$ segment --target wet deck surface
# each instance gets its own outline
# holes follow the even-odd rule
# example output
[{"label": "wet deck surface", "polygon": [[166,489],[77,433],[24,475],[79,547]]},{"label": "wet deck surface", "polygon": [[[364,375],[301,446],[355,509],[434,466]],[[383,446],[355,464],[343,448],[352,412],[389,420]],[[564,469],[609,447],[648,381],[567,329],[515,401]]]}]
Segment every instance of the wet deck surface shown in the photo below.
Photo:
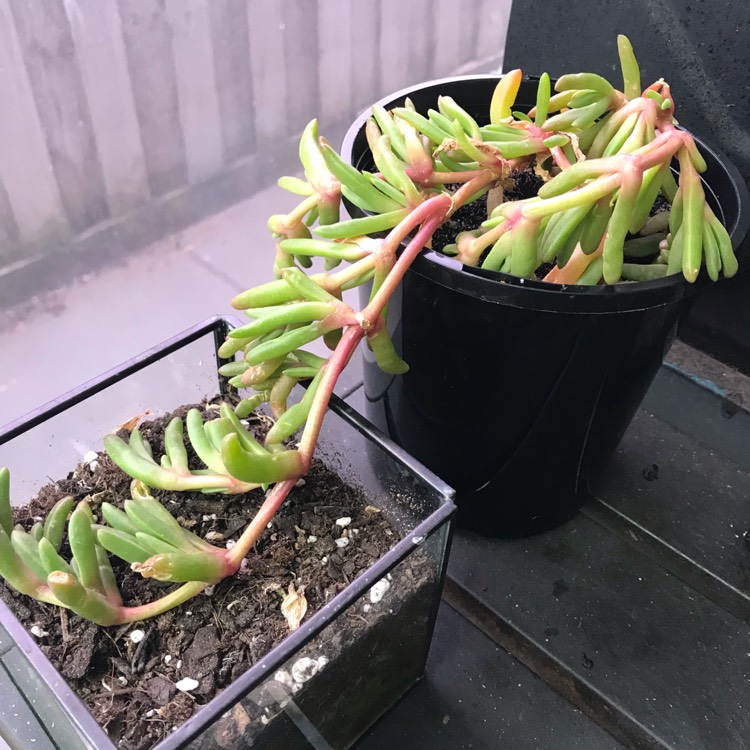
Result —
[{"label": "wet deck surface", "polygon": [[[592,498],[577,517],[556,530],[524,540],[492,540],[459,530],[454,537],[442,612],[426,678],[407,699],[371,731],[361,748],[379,748],[400,740],[437,748],[609,748],[745,748],[750,727],[750,550],[742,535],[750,524],[750,463],[746,379],[680,344],[661,371],[611,463],[592,488]],[[450,729],[454,717],[461,729]]]}]

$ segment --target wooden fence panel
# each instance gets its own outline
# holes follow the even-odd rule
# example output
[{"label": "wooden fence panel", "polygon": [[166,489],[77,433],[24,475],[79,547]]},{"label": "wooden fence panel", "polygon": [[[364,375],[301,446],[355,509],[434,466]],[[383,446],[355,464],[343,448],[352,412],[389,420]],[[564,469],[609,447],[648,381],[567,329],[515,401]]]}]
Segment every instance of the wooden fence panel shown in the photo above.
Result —
[{"label": "wooden fence panel", "polygon": [[356,12],[351,14],[350,23],[350,34],[352,50],[350,74],[354,108],[358,112],[384,95],[380,77],[380,66],[379,57],[382,20],[381,11],[381,2],[363,2],[356,5]]},{"label": "wooden fence panel", "polygon": [[167,11],[172,33],[181,126],[185,143],[188,177],[190,183],[200,182],[219,171],[223,164],[223,148],[215,74],[209,10],[210,0],[191,0],[190,4],[182,0],[167,0]]},{"label": "wooden fence panel", "polygon": [[[318,114],[319,91],[318,84],[318,3],[307,0],[285,0],[278,2],[282,6],[284,43],[284,54],[288,97],[285,104],[287,120],[287,135],[294,135],[301,132],[307,123]],[[284,107],[284,103],[276,101],[274,105]]]},{"label": "wooden fence panel", "polygon": [[436,26],[435,9],[435,4],[433,0],[410,0],[406,8],[408,24],[412,32],[410,36],[408,65],[407,70],[408,80],[404,81],[403,85],[409,85],[434,78],[436,66],[435,62],[440,53],[435,44],[435,30]]},{"label": "wooden fence panel", "polygon": [[151,192],[156,198],[185,185],[188,179],[184,140],[181,126],[175,64],[172,47],[172,30],[164,4],[153,0],[118,0],[131,80]]},{"label": "wooden fence panel", "polygon": [[378,56],[380,63],[380,86],[381,92],[374,98],[378,99],[403,87],[405,79],[408,74],[409,50],[411,43],[412,31],[409,26],[410,14],[408,7],[402,0],[382,0],[380,4],[381,17]]},{"label": "wooden fence panel", "polygon": [[12,0],[11,5],[36,104],[63,202],[73,232],[79,232],[108,218],[109,210],[106,201],[104,183],[72,37],[62,0],[47,0],[43,3],[30,3],[25,0]]},{"label": "wooden fence panel", "polygon": [[253,115],[253,78],[251,74],[247,6],[246,0],[210,0],[210,18],[213,43],[213,56],[219,111],[223,141],[225,162],[229,164],[254,152],[255,148],[255,119]]},{"label": "wooden fence panel", "polygon": [[[462,22],[462,17],[469,18],[469,13],[457,14],[457,4],[451,0],[436,0],[433,4],[433,10],[435,21],[434,73],[437,78],[444,77],[459,68],[464,58],[465,44],[472,32],[471,25]],[[467,3],[463,2],[459,8],[465,9]]]},{"label": "wooden fence panel", "polygon": [[285,103],[292,92],[287,89],[286,73],[284,62],[284,26],[283,9],[281,3],[262,0],[249,0],[247,19],[248,24],[250,53],[253,87],[253,115],[255,122],[257,140],[261,150],[268,149],[275,139],[287,132]]},{"label": "wooden fence panel", "polygon": [[[63,240],[70,232],[44,135],[38,115],[22,52],[18,39],[9,0],[0,0],[0,111],[3,115],[0,119],[0,174],[14,218],[19,239],[27,248],[29,254],[33,254],[41,246]],[[6,230],[6,234],[13,235],[13,230]]]},{"label": "wooden fence panel", "polygon": [[118,216],[136,208],[150,199],[148,178],[118,9],[116,3],[99,0],[78,0],[65,5],[78,59],[105,185],[107,202],[112,216]]},{"label": "wooden fence panel", "polygon": [[319,96],[318,105],[322,131],[326,132],[333,124],[350,116],[353,109],[351,68],[360,55],[354,49],[349,31],[351,26],[352,12],[352,0],[328,0],[319,4],[318,11],[319,82],[318,86]]},{"label": "wooden fence panel", "polygon": [[13,262],[22,258],[19,229],[4,185],[0,179],[0,275],[3,275],[3,266],[10,266]]},{"label": "wooden fence panel", "polygon": [[322,118],[321,132],[337,140],[350,120],[375,99],[419,80],[447,75],[470,62],[488,58],[506,32],[509,1],[465,0],[458,6],[448,0],[113,0],[0,0],[0,219],[0,280],[11,270],[30,269],[46,255],[54,255],[64,267],[66,254],[92,254],[100,241],[111,257],[136,244],[140,236],[152,239],[230,201],[241,199],[282,170],[297,168],[293,140],[312,117]]}]

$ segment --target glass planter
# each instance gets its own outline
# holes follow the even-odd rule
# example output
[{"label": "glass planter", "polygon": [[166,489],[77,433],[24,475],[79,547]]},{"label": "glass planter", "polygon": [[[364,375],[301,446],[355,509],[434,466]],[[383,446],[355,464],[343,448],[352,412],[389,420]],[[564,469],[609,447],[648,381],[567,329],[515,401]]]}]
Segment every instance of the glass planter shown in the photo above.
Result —
[{"label": "glass planter", "polygon": [[[344,402],[334,396],[325,421],[317,455],[351,486],[362,489],[399,533],[393,548],[282,642],[156,746],[157,750],[246,748],[347,748],[422,676],[435,621],[449,545],[452,490],[382,434]],[[0,434],[0,464],[11,468],[14,502],[24,504],[52,477],[65,477],[89,450],[101,450],[101,439],[116,425],[149,409],[157,416],[217,393],[223,385],[217,375],[217,347],[233,322],[217,317],[192,328],[4,428]],[[114,750],[114,745],[21,624],[0,601],[0,685],[6,708],[0,714],[0,735],[14,748]]]}]

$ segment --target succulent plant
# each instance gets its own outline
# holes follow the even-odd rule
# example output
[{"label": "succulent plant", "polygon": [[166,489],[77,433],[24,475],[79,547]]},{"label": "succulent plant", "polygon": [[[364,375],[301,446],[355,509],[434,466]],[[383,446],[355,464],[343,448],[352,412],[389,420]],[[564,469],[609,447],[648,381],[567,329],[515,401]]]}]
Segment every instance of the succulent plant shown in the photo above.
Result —
[{"label": "succulent plant", "polygon": [[[492,191],[488,217],[476,231],[462,233],[443,251],[454,254],[464,263],[532,278],[543,264],[554,264],[544,278],[550,282],[591,284],[649,280],[680,272],[692,283],[704,265],[711,279],[733,275],[738,268],[727,231],[707,204],[699,175],[706,167],[692,137],[675,126],[673,97],[663,79],[641,91],[639,67],[627,38],[619,36],[618,47],[623,76],[623,92],[600,76],[588,73],[561,76],[552,95],[549,75],[539,79],[536,105],[528,114],[511,111],[523,76],[516,70],[501,78],[489,106],[490,121],[482,125],[450,97],[439,97],[438,109],[419,114],[409,100],[389,112],[376,105],[365,129],[376,172],[359,170],[344,161],[317,132],[316,120],[307,125],[299,146],[306,179],[282,178],[279,184],[305,197],[287,216],[273,216],[268,225],[277,241],[275,280],[238,295],[233,301],[253,322],[231,333],[222,353],[228,357],[242,351],[245,360],[227,366],[243,373],[233,384],[255,387],[254,405],[267,400],[274,391],[285,391],[288,374],[314,376],[315,397],[293,408],[296,428],[311,417],[300,444],[304,464],[317,434],[321,405],[327,403],[333,381],[360,339],[364,337],[383,371],[402,374],[408,366],[396,354],[385,326],[387,302],[414,257],[429,241],[437,227],[464,205]],[[537,195],[521,200],[503,200],[512,175],[526,168],[547,177]],[[335,351],[328,362],[317,360],[308,371],[284,359],[306,357],[300,347],[322,336]],[[372,295],[366,309],[358,311],[342,302],[342,291],[372,281]],[[367,215],[341,221],[335,202],[343,196]],[[649,216],[659,193],[672,204],[669,211]],[[323,259],[325,270],[307,274],[311,258]],[[680,165],[677,183],[670,166],[674,157]],[[275,406],[273,411],[282,422],[287,413]]]},{"label": "succulent plant", "polygon": [[[268,225],[276,240],[275,279],[236,296],[232,306],[245,312],[252,322],[230,333],[220,354],[243,357],[223,368],[237,387],[252,386],[256,392],[245,404],[271,402],[277,421],[264,443],[269,450],[304,425],[297,453],[298,462],[271,494],[284,493],[308,467],[334,383],[363,338],[383,371],[399,375],[409,368],[396,353],[385,324],[388,301],[416,256],[430,241],[436,229],[461,207],[488,194],[489,216],[476,231],[462,233],[445,250],[466,264],[532,278],[543,264],[553,264],[543,279],[560,284],[592,284],[650,280],[680,272],[693,283],[704,265],[710,279],[736,274],[737,264],[727,232],[706,201],[699,174],[707,168],[691,136],[675,126],[673,96],[663,79],[642,90],[638,65],[628,40],[620,35],[618,45],[624,88],[620,92],[601,76],[588,73],[561,76],[552,95],[549,75],[540,77],[535,107],[527,114],[512,111],[523,75],[515,70],[500,79],[489,106],[489,123],[481,124],[449,96],[438,99],[438,109],[419,114],[409,100],[389,112],[375,105],[365,130],[376,172],[358,169],[344,161],[319,134],[314,119],[306,128],[300,141],[300,159],[307,179],[284,177],[278,183],[303,198],[289,214],[272,216]],[[517,170],[533,170],[546,179],[536,195],[522,200],[504,200],[504,192]],[[371,281],[370,302],[359,312],[342,301],[342,292]],[[295,381],[307,378],[313,378],[304,400],[286,410],[285,399]],[[317,359],[300,348],[321,337],[334,351],[328,360]],[[366,215],[348,220],[339,219],[339,202],[344,197]],[[672,205],[670,210],[650,216],[660,193]],[[249,468],[238,474],[245,481],[261,481]],[[306,273],[315,258],[322,261],[324,270]],[[671,167],[674,158],[680,163],[677,182]]]},{"label": "succulent plant", "polygon": [[[4,467],[0,472],[0,576],[14,589],[37,600],[66,608],[100,625],[113,625],[137,621],[162,613],[191,598],[209,585],[235,572],[241,562],[228,550],[215,547],[182,527],[166,509],[149,494],[145,486],[135,480],[132,485],[132,499],[125,501],[123,511],[105,502],[101,509],[106,525],[97,524],[87,500],[81,500],[73,510],[73,497],[63,498],[54,505],[43,524],[37,522],[27,533],[21,525],[13,526],[10,498],[10,473]],[[124,606],[107,551],[132,564],[132,568],[145,576],[164,581],[183,582],[184,586],[151,603],[133,607]],[[71,558],[66,561],[60,554],[65,536],[66,526]]]},{"label": "succulent plant", "polygon": [[[191,471],[188,467],[188,457],[184,443],[182,418],[172,418],[165,431],[165,455],[156,463],[150,444],[142,436],[138,428],[133,429],[128,444],[114,433],[103,438],[105,449],[114,462],[127,473],[150,487],[173,491],[192,490],[212,492],[243,493],[278,480],[297,468],[298,458],[294,450],[287,450],[278,442],[268,443],[268,447],[262,446],[245,428],[233,410],[226,403],[220,406],[220,418],[204,422],[198,409],[191,409],[185,418],[189,440],[196,453],[207,468]],[[245,475],[253,478],[244,481]]]},{"label": "succulent plant", "polygon": [[[587,73],[563,76],[556,83],[554,96],[546,73],[539,81],[536,105],[528,114],[512,111],[522,78],[520,70],[502,77],[490,102],[490,121],[482,125],[450,97],[440,97],[437,110],[419,114],[409,101],[389,112],[375,105],[365,130],[376,171],[360,170],[344,161],[319,134],[315,119],[305,129],[300,142],[300,158],[306,178],[284,177],[278,183],[302,198],[289,214],[272,216],[268,225],[276,241],[275,279],[238,295],[231,304],[246,313],[252,322],[231,332],[219,352],[224,358],[242,356],[221,368],[233,386],[256,391],[239,405],[235,417],[268,402],[276,420],[261,446],[238,450],[245,440],[225,407],[226,426],[208,436],[221,458],[208,468],[221,476],[225,491],[234,491],[229,475],[247,484],[277,482],[261,508],[261,518],[270,518],[299,478],[308,470],[334,384],[363,338],[383,371],[400,375],[409,368],[396,352],[386,327],[388,301],[414,259],[430,241],[437,228],[461,207],[493,191],[488,218],[477,230],[459,235],[455,244],[444,249],[466,264],[532,277],[543,263],[555,263],[544,279],[552,282],[590,284],[653,279],[680,272],[692,283],[704,264],[711,279],[733,275],[738,267],[727,232],[706,202],[699,175],[706,167],[691,136],[675,126],[673,99],[668,84],[660,80],[641,92],[639,68],[627,38],[620,36],[618,47],[623,76],[623,92],[600,76]],[[547,178],[536,196],[517,201],[502,200],[514,172],[530,168]],[[360,311],[343,302],[343,292],[371,281],[370,302]],[[264,526],[254,520],[234,549],[242,555],[255,543]],[[303,347],[321,337],[333,351],[327,360],[304,351]],[[286,406],[292,387],[300,380],[311,381],[301,402]],[[342,197],[366,214],[346,221],[339,218]],[[287,453],[295,457],[271,475],[260,469]],[[669,212],[648,216],[659,193],[672,204]],[[297,449],[278,453],[281,443],[301,428]],[[677,183],[670,167],[673,157],[680,163]],[[306,272],[318,258],[324,269]]]},{"label": "succulent plant", "polygon": [[[349,165],[319,134],[315,119],[303,130],[299,154],[306,178],[282,177],[278,184],[302,198],[289,214],[272,216],[268,225],[276,241],[274,280],[241,293],[231,303],[252,321],[232,331],[218,353],[230,361],[219,370],[235,388],[255,391],[233,409],[223,404],[218,418],[204,423],[196,409],[186,416],[188,438],[206,469],[189,469],[181,419],[174,419],[166,429],[165,454],[158,463],[137,428],[127,443],[115,436],[105,438],[106,451],[123,470],[147,486],[164,489],[236,493],[273,484],[260,509],[231,551],[217,550],[186,531],[139,485],[124,511],[103,507],[107,527],[94,529],[86,504],[77,507],[70,521],[72,572],[61,572],[52,554],[67,505],[52,510],[51,537],[46,537],[46,524],[27,533],[13,530],[0,473],[0,574],[22,593],[66,606],[97,621],[122,622],[166,611],[212,582],[235,572],[298,479],[308,471],[334,385],[363,338],[383,371],[401,375],[409,366],[397,355],[386,326],[388,302],[415,258],[430,243],[436,230],[460,208],[487,195],[488,219],[441,250],[467,264],[531,279],[547,264],[553,265],[542,278],[552,283],[593,285],[656,279],[679,273],[694,283],[704,266],[710,279],[733,275],[738,268],[728,233],[706,201],[699,174],[707,167],[690,135],[676,126],[672,93],[662,79],[642,91],[639,68],[628,39],[618,36],[623,91],[591,72],[560,77],[552,94],[549,76],[540,77],[535,105],[528,114],[512,110],[523,76],[516,69],[500,79],[489,106],[489,122],[482,124],[450,97],[440,97],[437,109],[420,114],[409,100],[389,112],[375,105],[365,130],[376,172]],[[143,574],[186,582],[179,590],[143,608],[123,608],[109,575],[104,548],[130,561]],[[243,417],[267,402],[276,421],[261,444],[242,424]],[[532,170],[544,180],[536,196],[507,201],[505,193],[521,170]],[[372,282],[369,304],[358,311],[342,300],[344,291]],[[326,360],[302,348],[320,338],[333,350]],[[366,215],[341,221],[342,197]],[[300,402],[287,404],[293,388],[300,381],[310,381]],[[649,215],[659,194],[668,200],[671,210]],[[140,512],[158,523],[149,527],[138,522]],[[296,448],[284,444],[302,428]],[[674,158],[680,163],[676,182],[671,165]],[[317,258],[323,270],[311,271]]]}]

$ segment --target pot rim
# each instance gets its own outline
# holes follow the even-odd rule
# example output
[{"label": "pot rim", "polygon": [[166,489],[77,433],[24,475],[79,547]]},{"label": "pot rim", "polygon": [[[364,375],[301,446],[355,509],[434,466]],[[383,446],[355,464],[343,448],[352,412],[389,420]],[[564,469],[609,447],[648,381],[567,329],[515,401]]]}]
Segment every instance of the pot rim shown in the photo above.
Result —
[{"label": "pot rim", "polygon": [[[422,251],[410,269],[456,292],[484,298],[488,301],[520,307],[536,306],[540,309],[578,313],[602,313],[628,310],[633,311],[677,302],[714,283],[703,274],[694,284],[688,283],[680,273],[654,280],[639,282],[623,282],[613,285],[561,285],[468,266],[453,258],[430,249]],[[750,193],[737,168],[720,150],[693,135],[704,157],[722,172],[731,185],[737,207],[736,218],[730,230],[730,235],[735,252],[739,250],[750,228]],[[477,74],[441,78],[406,87],[381,98],[376,104],[388,109],[400,99],[429,88],[455,87],[460,84],[481,81],[500,81],[502,74]],[[359,115],[347,130],[342,143],[341,156],[352,165],[355,142],[370,115],[369,107]],[[522,82],[533,84],[539,81],[539,76],[525,75]],[[716,197],[710,186],[712,181],[702,178],[709,193]],[[344,200],[349,212],[360,210]],[[713,181],[722,179],[717,173]]]}]

